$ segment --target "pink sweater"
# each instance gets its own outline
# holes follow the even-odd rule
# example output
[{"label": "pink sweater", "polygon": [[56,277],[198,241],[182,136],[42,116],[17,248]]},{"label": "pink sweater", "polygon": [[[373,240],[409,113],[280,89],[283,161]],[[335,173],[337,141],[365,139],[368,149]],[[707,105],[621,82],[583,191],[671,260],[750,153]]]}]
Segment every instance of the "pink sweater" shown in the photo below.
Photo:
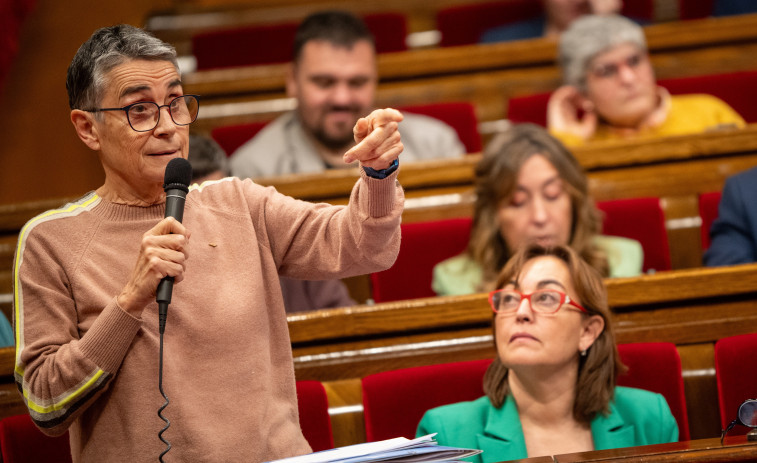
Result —
[{"label": "pink sweater", "polygon": [[[183,222],[191,233],[185,279],[174,287],[165,333],[163,387],[171,403],[163,413],[172,423],[164,436],[172,445],[165,461],[203,462],[264,461],[310,452],[299,428],[292,355],[278,275],[309,279],[338,278],[385,269],[393,263],[399,248],[399,227],[403,196],[395,175],[381,181],[361,175],[352,193],[349,206],[316,205],[280,195],[274,189],[231,178],[192,189],[187,198]],[[21,230],[14,269],[16,358],[15,377],[34,422],[45,432],[55,436],[69,430],[74,462],[155,461],[165,447],[156,434],[165,426],[156,413],[164,401],[158,390],[159,337],[156,302],[148,305],[139,320],[126,313],[115,302],[136,261],[142,234],[164,217],[164,205],[134,207],[110,203],[92,193],[76,202],[34,218]]]}]

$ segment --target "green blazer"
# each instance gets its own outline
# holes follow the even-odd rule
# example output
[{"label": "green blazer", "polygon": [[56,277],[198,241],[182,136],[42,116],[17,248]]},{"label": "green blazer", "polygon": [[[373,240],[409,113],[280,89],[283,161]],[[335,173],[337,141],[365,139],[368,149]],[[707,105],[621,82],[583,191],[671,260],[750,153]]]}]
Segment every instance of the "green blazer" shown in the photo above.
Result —
[{"label": "green blazer", "polygon": [[[522,429],[516,405],[510,394],[501,408],[494,408],[486,396],[470,402],[462,402],[440,407],[427,411],[420,423],[417,432],[418,436],[437,433],[436,439],[440,445],[479,449],[484,451],[468,460],[479,463],[491,463],[528,457]],[[673,442],[678,441],[678,426],[663,396],[644,390],[622,387],[616,387],[614,400],[610,405],[610,414],[596,416],[591,423],[591,432],[596,450]]]}]

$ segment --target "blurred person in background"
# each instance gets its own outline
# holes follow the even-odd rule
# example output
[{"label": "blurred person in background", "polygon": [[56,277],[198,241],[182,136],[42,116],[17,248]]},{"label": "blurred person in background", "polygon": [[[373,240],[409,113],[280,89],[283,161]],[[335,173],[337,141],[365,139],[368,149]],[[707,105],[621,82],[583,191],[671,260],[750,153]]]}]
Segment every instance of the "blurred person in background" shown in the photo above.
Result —
[{"label": "blurred person in background", "polygon": [[[343,153],[354,145],[352,129],[357,119],[370,113],[373,108],[378,79],[374,38],[361,19],[348,12],[338,11],[323,11],[308,16],[298,28],[294,41],[293,61],[288,68],[286,80],[287,95],[296,99],[298,108],[282,115],[267,125],[254,137],[235,151],[231,158],[231,174],[242,178],[318,172],[328,169],[348,167],[342,161]],[[405,114],[400,126],[404,148],[403,162],[425,159],[457,157],[465,154],[465,148],[454,129],[439,120],[421,115]]]},{"label": "blurred person in background", "polygon": [[562,32],[566,30],[572,22],[584,15],[591,14],[601,15],[606,14],[620,13],[624,2],[620,0],[542,0],[543,14],[537,17],[527,20],[513,22],[487,30],[481,36],[480,43],[488,43],[544,37],[557,40]]},{"label": "blurred person in background", "polygon": [[467,294],[489,290],[500,271],[512,254],[520,248],[533,243],[544,245],[568,245],[603,275],[613,277],[634,276],[642,273],[643,253],[640,243],[627,238],[601,235],[601,216],[588,192],[588,181],[582,168],[572,154],[543,128],[533,124],[519,124],[491,140],[475,170],[475,188],[476,196],[470,240],[465,252],[437,264],[433,271],[432,287],[438,295]]},{"label": "blurred person in background", "polygon": [[578,18],[561,36],[559,46],[559,60],[562,71],[564,85],[554,92],[549,101],[547,113],[549,131],[570,147],[592,141],[648,138],[697,133],[713,129],[743,127],[745,123],[742,117],[723,101],[711,95],[699,94],[671,96],[666,89],[657,85],[642,28],[629,19],[615,15],[604,16],[591,15]]}]

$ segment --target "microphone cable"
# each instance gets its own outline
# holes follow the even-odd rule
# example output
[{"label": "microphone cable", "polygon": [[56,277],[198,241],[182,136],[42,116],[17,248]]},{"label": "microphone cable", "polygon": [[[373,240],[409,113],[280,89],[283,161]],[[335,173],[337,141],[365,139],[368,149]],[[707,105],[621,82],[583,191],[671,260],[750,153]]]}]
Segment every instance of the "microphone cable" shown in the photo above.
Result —
[{"label": "microphone cable", "polygon": [[165,308],[161,307],[160,313],[159,340],[159,369],[158,376],[159,390],[166,402],[158,409],[157,415],[167,424],[157,433],[159,438],[166,446],[165,450],[159,455],[159,462],[164,463],[163,457],[171,448],[171,444],[163,436],[170,426],[170,421],[162,413],[164,409],[168,406],[170,402],[163,389],[163,355],[164,337],[167,303],[161,301],[160,306],[165,305]]},{"label": "microphone cable", "polygon": [[[182,223],[185,200],[191,182],[192,170],[190,163],[184,158],[175,158],[168,162],[165,172],[163,187],[166,193],[166,207],[165,216],[174,218]],[[163,389],[163,358],[164,334],[167,316],[168,305],[170,304],[174,281],[174,277],[164,277],[159,284],[156,291],[156,298],[159,308],[159,363],[158,382],[159,390],[165,402],[158,410],[157,415],[167,424],[158,432],[158,437],[166,446],[165,450],[159,455],[159,462],[164,463],[163,457],[171,450],[171,444],[162,435],[169,429],[171,422],[162,414],[170,402]]]}]

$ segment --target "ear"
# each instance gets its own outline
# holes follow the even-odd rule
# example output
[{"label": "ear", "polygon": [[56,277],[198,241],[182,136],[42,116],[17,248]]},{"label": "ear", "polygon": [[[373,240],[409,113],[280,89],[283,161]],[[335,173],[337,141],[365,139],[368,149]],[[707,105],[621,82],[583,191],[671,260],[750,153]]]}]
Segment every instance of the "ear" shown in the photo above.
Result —
[{"label": "ear", "polygon": [[95,151],[99,151],[101,147],[97,129],[94,119],[94,115],[90,113],[76,109],[71,111],[70,118],[80,139],[91,149]]},{"label": "ear", "polygon": [[286,79],[286,88],[287,96],[291,98],[298,98],[298,85],[296,79],[296,63],[291,62],[287,64],[286,69],[285,75]]},{"label": "ear", "polygon": [[582,330],[579,341],[579,351],[583,351],[591,347],[604,329],[605,325],[604,319],[599,315],[593,315],[586,318],[582,323]]}]

